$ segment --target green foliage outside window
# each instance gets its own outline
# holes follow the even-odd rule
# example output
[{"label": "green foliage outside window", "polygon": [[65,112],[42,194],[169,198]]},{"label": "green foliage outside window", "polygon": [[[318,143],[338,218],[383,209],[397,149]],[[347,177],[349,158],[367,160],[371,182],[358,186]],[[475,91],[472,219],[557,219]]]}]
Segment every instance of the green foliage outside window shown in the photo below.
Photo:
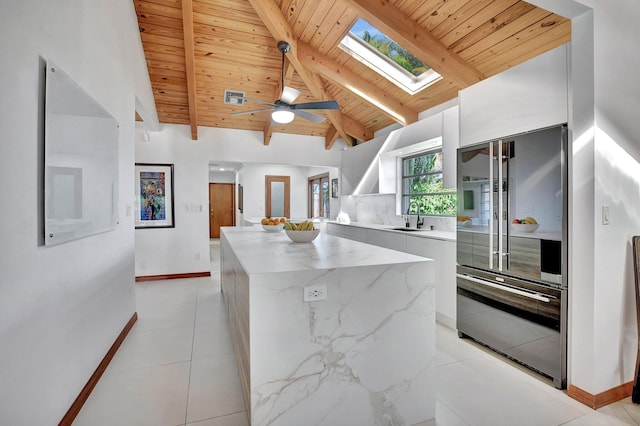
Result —
[{"label": "green foliage outside window", "polygon": [[442,151],[436,151],[403,159],[403,179],[402,183],[403,197],[403,212],[410,214],[438,215],[447,216],[455,216],[457,209],[456,190],[443,187],[442,159]]},{"label": "green foliage outside window", "polygon": [[372,35],[367,31],[363,31],[362,40],[366,42],[385,56],[392,60],[401,67],[416,77],[421,75],[430,68],[401,46],[392,40],[383,36]]}]

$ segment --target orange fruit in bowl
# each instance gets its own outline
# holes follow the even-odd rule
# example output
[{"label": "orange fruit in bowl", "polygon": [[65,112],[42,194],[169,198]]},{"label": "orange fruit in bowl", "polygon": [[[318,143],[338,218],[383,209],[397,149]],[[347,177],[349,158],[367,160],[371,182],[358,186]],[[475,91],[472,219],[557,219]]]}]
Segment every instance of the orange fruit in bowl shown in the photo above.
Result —
[{"label": "orange fruit in bowl", "polygon": [[261,224],[264,225],[268,225],[269,221],[267,218],[264,218],[261,220]]},{"label": "orange fruit in bowl", "polygon": [[286,223],[286,218],[282,217],[284,218],[280,218],[279,221],[279,222],[283,224]]}]

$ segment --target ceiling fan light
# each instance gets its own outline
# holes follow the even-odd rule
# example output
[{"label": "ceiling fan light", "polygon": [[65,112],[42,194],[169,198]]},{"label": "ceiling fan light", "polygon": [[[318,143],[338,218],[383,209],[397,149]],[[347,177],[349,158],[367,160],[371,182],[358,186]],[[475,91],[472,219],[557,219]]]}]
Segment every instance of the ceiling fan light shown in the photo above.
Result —
[{"label": "ceiling fan light", "polygon": [[294,120],[295,116],[295,115],[292,111],[284,110],[276,110],[278,111],[273,111],[271,115],[274,122],[281,124],[286,124],[290,123]]}]

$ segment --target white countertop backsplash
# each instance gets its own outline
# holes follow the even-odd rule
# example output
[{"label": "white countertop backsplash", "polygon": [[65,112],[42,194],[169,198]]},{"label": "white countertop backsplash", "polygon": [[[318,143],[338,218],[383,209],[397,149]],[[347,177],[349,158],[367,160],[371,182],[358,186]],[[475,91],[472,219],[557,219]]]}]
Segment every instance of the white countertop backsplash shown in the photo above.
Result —
[{"label": "white countertop backsplash", "polygon": [[[347,213],[352,221],[362,226],[367,225],[375,226],[379,225],[394,226],[400,227],[405,225],[403,217],[396,214],[396,194],[368,194],[370,195],[352,196],[342,196],[340,201],[341,203],[341,211]],[[424,218],[424,229],[429,229],[432,225],[436,231],[446,231],[455,233],[456,229],[456,217],[421,216],[419,217]],[[415,227],[417,216],[410,215],[411,227]]]}]

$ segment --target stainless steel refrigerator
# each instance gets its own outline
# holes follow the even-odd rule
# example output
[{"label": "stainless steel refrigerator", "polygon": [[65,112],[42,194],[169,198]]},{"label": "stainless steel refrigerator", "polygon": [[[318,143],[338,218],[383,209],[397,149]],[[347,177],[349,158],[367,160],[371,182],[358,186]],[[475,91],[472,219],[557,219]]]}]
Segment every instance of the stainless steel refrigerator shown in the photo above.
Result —
[{"label": "stainless steel refrigerator", "polygon": [[566,161],[567,129],[564,125],[497,139],[459,149],[457,163],[458,182],[457,259],[457,327],[459,336],[471,338],[551,379],[556,388],[566,388],[567,273],[567,184]]}]

